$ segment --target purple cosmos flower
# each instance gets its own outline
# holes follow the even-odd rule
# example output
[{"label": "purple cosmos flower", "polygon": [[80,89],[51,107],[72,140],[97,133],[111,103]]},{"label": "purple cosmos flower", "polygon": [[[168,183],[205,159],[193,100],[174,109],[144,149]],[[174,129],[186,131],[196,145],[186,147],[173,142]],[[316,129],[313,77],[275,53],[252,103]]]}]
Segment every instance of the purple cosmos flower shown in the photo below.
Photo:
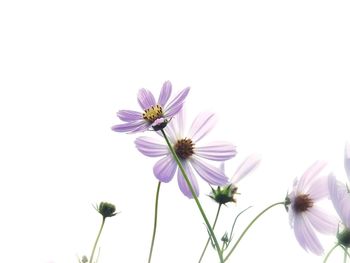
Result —
[{"label": "purple cosmos flower", "polygon": [[[210,143],[205,146],[200,146],[200,140],[213,128],[216,119],[214,113],[205,113],[199,114],[192,124],[187,136],[184,135],[184,120],[183,111],[180,111],[164,130],[168,137],[187,174],[197,196],[199,195],[199,187],[194,172],[198,173],[201,178],[210,184],[215,185],[223,185],[227,184],[228,180],[223,171],[204,160],[205,159],[215,161],[225,161],[235,156],[236,152],[235,147],[231,143],[221,142]],[[159,181],[164,182],[170,182],[177,170],[178,184],[183,194],[192,199],[192,195],[180,170],[164,140],[159,140],[147,137],[138,137],[135,142],[137,149],[146,156],[153,157],[164,157],[155,163],[153,170],[154,174]]]},{"label": "purple cosmos flower", "polygon": [[142,109],[144,113],[130,110],[121,110],[117,112],[118,118],[126,123],[115,125],[112,128],[112,130],[118,132],[128,132],[132,133],[141,132],[149,129],[156,122],[157,125],[163,125],[158,122],[160,118],[165,124],[175,115],[180,111],[183,105],[184,101],[188,94],[190,87],[186,88],[179,93],[171,102],[167,103],[171,95],[172,90],[172,86],[170,81],[166,81],[163,85],[157,103],[154,96],[149,90],[145,89],[140,89],[138,93],[138,102]]},{"label": "purple cosmos flower", "polygon": [[345,170],[347,174],[348,179],[350,182],[350,143],[348,142],[347,141],[345,145],[344,158],[344,162]]},{"label": "purple cosmos flower", "polygon": [[329,195],[327,183],[327,177],[318,176],[325,166],[325,162],[318,161],[308,168],[300,179],[294,181],[293,190],[286,198],[286,204],[289,214],[291,226],[293,227],[296,238],[299,243],[306,251],[310,251],[317,255],[321,255],[323,252],[323,248],[319,240],[316,235],[314,229],[321,233],[328,234],[335,234],[337,230],[337,220],[323,211],[317,204],[319,200]]}]

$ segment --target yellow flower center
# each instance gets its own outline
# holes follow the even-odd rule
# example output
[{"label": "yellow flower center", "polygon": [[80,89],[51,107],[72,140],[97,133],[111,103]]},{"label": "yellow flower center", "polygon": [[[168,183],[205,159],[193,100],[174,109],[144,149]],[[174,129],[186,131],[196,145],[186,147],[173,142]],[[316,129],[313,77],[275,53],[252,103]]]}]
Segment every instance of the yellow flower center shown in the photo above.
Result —
[{"label": "yellow flower center", "polygon": [[163,111],[161,106],[159,105],[155,105],[157,106],[153,106],[145,110],[145,112],[143,114],[143,119],[144,119],[149,122],[152,123],[159,118],[163,117]]}]

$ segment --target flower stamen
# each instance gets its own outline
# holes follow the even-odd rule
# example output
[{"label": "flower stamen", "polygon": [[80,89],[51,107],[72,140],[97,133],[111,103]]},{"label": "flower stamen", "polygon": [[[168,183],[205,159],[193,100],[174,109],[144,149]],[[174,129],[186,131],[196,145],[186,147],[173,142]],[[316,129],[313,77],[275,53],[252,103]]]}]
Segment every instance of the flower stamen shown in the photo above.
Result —
[{"label": "flower stamen", "polygon": [[193,148],[194,150],[194,145],[191,139],[189,139],[185,138],[185,139],[178,140],[174,146],[174,149],[178,157],[183,160],[188,158],[194,153]]},{"label": "flower stamen", "polygon": [[149,122],[152,123],[156,120],[162,117],[163,117],[163,111],[161,106],[160,105],[156,105],[144,110],[146,111],[143,114],[143,119],[144,119]]},{"label": "flower stamen", "polygon": [[298,195],[295,199],[293,203],[293,210],[297,213],[305,212],[306,211],[313,206],[313,200],[309,198],[309,194],[301,194],[303,195]]}]

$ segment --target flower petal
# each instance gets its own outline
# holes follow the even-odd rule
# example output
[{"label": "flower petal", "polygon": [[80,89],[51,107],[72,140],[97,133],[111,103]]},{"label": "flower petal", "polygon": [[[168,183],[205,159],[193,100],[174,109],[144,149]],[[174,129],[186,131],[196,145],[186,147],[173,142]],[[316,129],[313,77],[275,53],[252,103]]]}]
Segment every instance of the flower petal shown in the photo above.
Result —
[{"label": "flower petal", "polygon": [[172,85],[170,81],[166,81],[163,85],[159,96],[158,103],[160,106],[164,107],[168,100],[171,94],[172,90]]},{"label": "flower petal", "polygon": [[153,95],[149,90],[145,89],[140,89],[138,93],[138,100],[139,104],[143,110],[145,110],[151,107],[156,105],[156,103],[155,99]]},{"label": "flower petal", "polygon": [[143,136],[139,137],[135,140],[135,142],[136,148],[142,153],[147,156],[152,157],[156,157],[166,155],[170,152],[169,151],[166,145],[162,144],[159,140],[153,138]]},{"label": "flower petal", "polygon": [[328,177],[328,186],[329,190],[330,198],[336,211],[344,225],[348,228],[350,228],[350,196],[347,189],[345,185],[336,180],[335,176],[331,175],[329,176]]},{"label": "flower petal", "polygon": [[209,133],[214,126],[216,122],[216,117],[214,113],[203,112],[198,115],[192,124],[191,128],[190,129],[188,137],[194,142],[198,141],[208,133]]},{"label": "flower petal", "polygon": [[328,177],[324,176],[316,178],[314,181],[309,187],[306,191],[310,196],[310,198],[314,200],[318,200],[326,197],[329,196],[328,183]]},{"label": "flower petal", "polygon": [[174,175],[177,168],[177,165],[175,161],[172,157],[171,155],[167,155],[167,156],[157,161],[153,168],[153,170],[154,174],[159,181],[167,183],[167,182],[171,181]]},{"label": "flower petal", "polygon": [[301,214],[301,215],[296,216],[294,222],[294,232],[298,242],[306,251],[310,251],[315,254],[320,256],[323,252],[323,248],[314,231],[311,227],[310,223],[309,223],[307,218]]},{"label": "flower petal", "polygon": [[172,117],[182,109],[183,103],[189,92],[190,88],[188,87],[181,91],[166,107],[164,111],[164,113],[166,116],[171,118]]},{"label": "flower petal", "polygon": [[304,213],[305,214],[311,223],[314,228],[319,232],[325,234],[331,234],[335,235],[337,231],[338,226],[338,222],[337,218],[330,215],[322,211],[319,207],[315,206],[314,206]]},{"label": "flower petal", "polygon": [[[194,191],[197,197],[199,194],[199,188],[198,183],[195,176],[194,175],[192,170],[188,164],[187,162],[182,162],[182,164],[188,177],[190,181]],[[188,186],[180,169],[178,169],[178,176],[177,174],[178,179],[178,183],[179,187],[183,194],[189,198],[193,198],[192,194]]]},{"label": "flower petal", "polygon": [[350,144],[348,141],[345,146],[344,160],[344,164],[348,179],[350,182]]},{"label": "flower petal", "polygon": [[235,184],[241,180],[244,177],[251,172],[260,164],[261,160],[261,156],[257,154],[252,154],[245,159],[237,169],[233,176],[231,180],[232,183]]},{"label": "flower petal", "polygon": [[322,161],[317,161],[309,167],[304,173],[300,179],[298,183],[297,190],[297,192],[301,192],[305,193],[309,188],[312,183],[320,172],[326,165],[326,162]]},{"label": "flower petal", "polygon": [[223,172],[223,171],[218,168],[211,165],[197,158],[191,157],[190,162],[192,166],[201,177],[204,180],[209,183],[209,184],[222,186],[228,183],[228,179]]},{"label": "flower petal", "polygon": [[214,142],[209,144],[205,146],[197,147],[196,146],[194,150],[196,155],[211,160],[220,161],[224,161],[230,159],[236,155],[236,148],[233,144],[225,142]]},{"label": "flower petal", "polygon": [[146,129],[150,126],[143,120],[139,121],[131,122],[120,124],[115,125],[110,128],[114,131],[119,132],[128,132],[143,131],[148,130]]},{"label": "flower petal", "polygon": [[141,120],[143,119],[142,114],[142,113],[136,111],[126,110],[121,110],[117,112],[117,116],[118,116],[120,120],[127,122],[132,122],[136,121]]}]

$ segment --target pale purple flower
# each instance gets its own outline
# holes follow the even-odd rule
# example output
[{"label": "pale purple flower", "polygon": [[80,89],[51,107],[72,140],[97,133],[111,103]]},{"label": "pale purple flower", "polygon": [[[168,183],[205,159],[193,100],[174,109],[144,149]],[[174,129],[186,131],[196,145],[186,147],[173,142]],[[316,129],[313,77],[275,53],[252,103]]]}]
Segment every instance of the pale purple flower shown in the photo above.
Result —
[{"label": "pale purple flower", "polygon": [[[184,134],[184,120],[183,111],[181,111],[173,119],[164,130],[168,137],[187,174],[197,196],[199,195],[199,188],[197,180],[194,173],[195,172],[204,180],[210,184],[215,185],[223,185],[227,184],[228,180],[223,171],[203,159],[214,161],[225,161],[235,156],[236,152],[234,144],[226,142],[217,142],[209,143],[204,146],[200,146],[200,141],[214,126],[216,119],[214,113],[205,113],[199,114],[192,124],[186,137]],[[137,149],[146,156],[153,157],[162,157],[162,159],[158,160],[154,166],[153,171],[157,179],[162,182],[167,182],[171,181],[177,171],[178,185],[183,194],[192,199],[190,190],[184,178],[163,138],[156,139],[147,137],[138,137],[135,142]]]},{"label": "pale purple flower", "polygon": [[293,187],[293,191],[289,193],[286,199],[286,206],[288,210],[291,225],[293,229],[297,240],[302,247],[307,251],[309,251],[317,255],[321,255],[324,250],[315,232],[315,230],[321,233],[328,234],[335,234],[337,229],[337,220],[332,216],[324,212],[317,203],[323,198],[329,196],[327,181],[327,177],[320,175],[321,170],[326,166],[325,162],[318,161],[308,168],[299,180],[295,179]]},{"label": "pale purple flower", "polygon": [[145,89],[140,89],[137,96],[138,102],[143,112],[141,112],[130,110],[121,110],[117,112],[118,118],[126,123],[114,125],[112,128],[113,131],[120,132],[128,132],[133,133],[145,131],[149,129],[155,122],[159,124],[159,119],[165,122],[169,121],[170,119],[180,111],[183,106],[184,101],[188,94],[190,88],[189,87],[182,90],[172,101],[168,103],[172,90],[172,86],[170,81],[166,81],[163,85],[157,102],[154,96],[149,90]]},{"label": "pale purple flower", "polygon": [[350,229],[350,195],[346,186],[342,183],[337,180],[334,175],[330,174],[328,178],[328,184],[330,196],[330,198],[336,211],[339,216],[341,220],[343,225],[348,229]]},{"label": "pale purple flower", "polygon": [[348,142],[346,142],[345,146],[344,157],[344,161],[345,171],[346,171],[349,182],[350,182],[350,143]]},{"label": "pale purple flower", "polygon": [[230,181],[231,184],[235,185],[243,178],[257,168],[261,161],[261,156],[257,154],[251,154],[242,162],[236,170],[232,177]]}]

